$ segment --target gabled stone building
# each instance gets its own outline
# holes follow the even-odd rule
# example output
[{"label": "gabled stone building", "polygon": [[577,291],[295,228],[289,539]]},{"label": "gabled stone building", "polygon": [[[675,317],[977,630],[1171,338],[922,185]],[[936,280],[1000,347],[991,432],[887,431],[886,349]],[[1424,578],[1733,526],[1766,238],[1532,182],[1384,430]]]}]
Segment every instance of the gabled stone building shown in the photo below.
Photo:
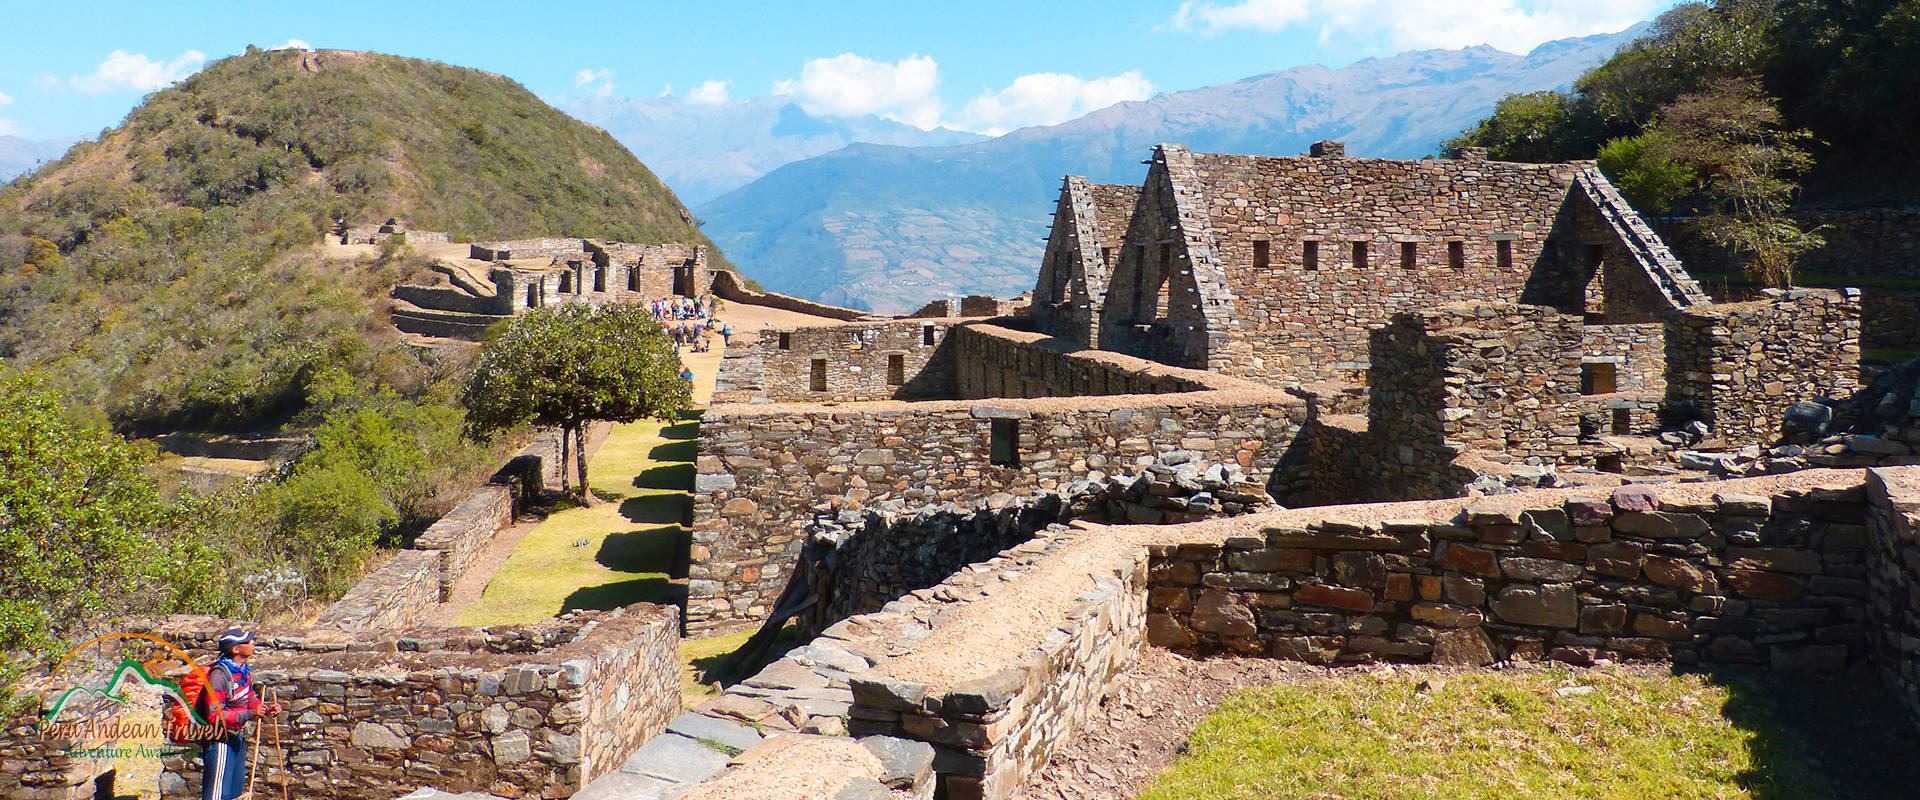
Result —
[{"label": "gabled stone building", "polygon": [[1032,315],[1037,329],[1061,339],[1089,346],[1098,346],[1098,310],[1104,303],[1114,260],[1119,255],[1141,188],[1129,185],[1092,184],[1082,176],[1065,177],[1053,220],[1053,233],[1049,238],[1033,300]]},{"label": "gabled stone building", "polygon": [[1526,164],[1487,161],[1484,152],[1470,148],[1461,159],[1400,160],[1348,158],[1339,142],[1321,142],[1307,156],[1279,157],[1193,153],[1180,144],[1158,146],[1120,238],[1112,237],[1117,208],[1096,202],[1099,188],[1070,178],[1063,190],[1035,297],[1037,329],[1071,339],[1080,319],[1093,320],[1086,343],[1178,366],[1210,370],[1270,382],[1363,382],[1370,331],[1399,313],[1461,302],[1527,303],[1583,316],[1592,325],[1652,324],[1666,312],[1710,302],[1669,251],[1590,163]]}]

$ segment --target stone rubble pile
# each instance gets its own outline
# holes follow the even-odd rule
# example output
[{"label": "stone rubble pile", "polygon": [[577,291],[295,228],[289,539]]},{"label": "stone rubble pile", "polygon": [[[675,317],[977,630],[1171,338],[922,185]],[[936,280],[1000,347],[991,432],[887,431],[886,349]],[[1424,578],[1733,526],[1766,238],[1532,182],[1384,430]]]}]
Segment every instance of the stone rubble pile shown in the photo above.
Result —
[{"label": "stone rubble pile", "polygon": [[1920,464],[1920,360],[1914,360],[1884,372],[1854,396],[1838,403],[1804,401],[1791,406],[1782,417],[1782,442],[1770,447],[1751,445],[1733,453],[1683,453],[1683,465],[1689,455],[1715,475],[1740,477],[1790,472],[1820,467],[1902,466]]}]

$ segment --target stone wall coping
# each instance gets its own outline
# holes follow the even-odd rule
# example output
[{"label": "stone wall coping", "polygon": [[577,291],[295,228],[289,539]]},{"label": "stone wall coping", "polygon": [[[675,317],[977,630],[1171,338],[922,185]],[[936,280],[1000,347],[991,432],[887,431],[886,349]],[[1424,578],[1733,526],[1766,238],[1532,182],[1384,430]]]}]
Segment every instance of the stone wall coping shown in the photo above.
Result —
[{"label": "stone wall coping", "polygon": [[[1570,500],[1607,501],[1610,488],[1582,487],[1525,491],[1509,495],[1297,509],[1174,526],[1074,524],[1075,533],[1010,549],[1040,556],[1016,568],[1018,580],[1004,581],[986,594],[943,610],[931,631],[915,639],[855,678],[856,697],[865,687],[936,703],[953,692],[967,694],[1016,680],[1037,660],[1075,607],[1099,592],[1099,584],[1153,548],[1219,547],[1233,540],[1264,542],[1273,534],[1304,542],[1325,541],[1349,549],[1399,550],[1402,538],[1388,529],[1396,525],[1445,523],[1458,518],[1513,518],[1526,511],[1563,508]],[[1641,484],[1662,511],[1710,512],[1723,503],[1800,492],[1817,495],[1863,491],[1867,481],[1865,469],[1823,469],[1773,476],[1695,483]],[[895,630],[856,618],[828,630],[828,637],[888,638]],[[1920,466],[1880,469],[1881,481],[1920,486]],[[990,561],[968,571],[989,572],[995,568]]]}]

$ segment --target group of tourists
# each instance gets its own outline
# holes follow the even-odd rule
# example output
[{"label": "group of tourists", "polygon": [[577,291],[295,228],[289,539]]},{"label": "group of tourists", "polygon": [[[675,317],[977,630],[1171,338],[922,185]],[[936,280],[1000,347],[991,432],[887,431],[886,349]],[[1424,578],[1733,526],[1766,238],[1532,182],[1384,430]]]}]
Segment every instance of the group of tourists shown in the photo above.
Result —
[{"label": "group of tourists", "polygon": [[650,301],[649,310],[655,318],[663,321],[670,320],[704,320],[710,318],[716,312],[715,303],[710,295],[702,295],[696,298],[672,297]]}]

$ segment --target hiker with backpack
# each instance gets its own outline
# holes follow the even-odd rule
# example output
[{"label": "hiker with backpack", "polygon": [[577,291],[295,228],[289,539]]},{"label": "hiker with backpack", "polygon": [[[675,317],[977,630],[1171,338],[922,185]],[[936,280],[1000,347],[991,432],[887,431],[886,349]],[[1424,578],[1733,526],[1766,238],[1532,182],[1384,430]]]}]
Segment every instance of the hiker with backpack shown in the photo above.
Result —
[{"label": "hiker with backpack", "polygon": [[193,699],[198,715],[212,725],[224,728],[225,736],[207,742],[204,751],[203,800],[236,800],[248,791],[247,780],[245,725],[251,720],[278,716],[283,711],[279,703],[265,703],[254,691],[249,661],[253,653],[253,633],[236,627],[224,633],[217,640],[221,658],[206,670],[205,688]]}]

